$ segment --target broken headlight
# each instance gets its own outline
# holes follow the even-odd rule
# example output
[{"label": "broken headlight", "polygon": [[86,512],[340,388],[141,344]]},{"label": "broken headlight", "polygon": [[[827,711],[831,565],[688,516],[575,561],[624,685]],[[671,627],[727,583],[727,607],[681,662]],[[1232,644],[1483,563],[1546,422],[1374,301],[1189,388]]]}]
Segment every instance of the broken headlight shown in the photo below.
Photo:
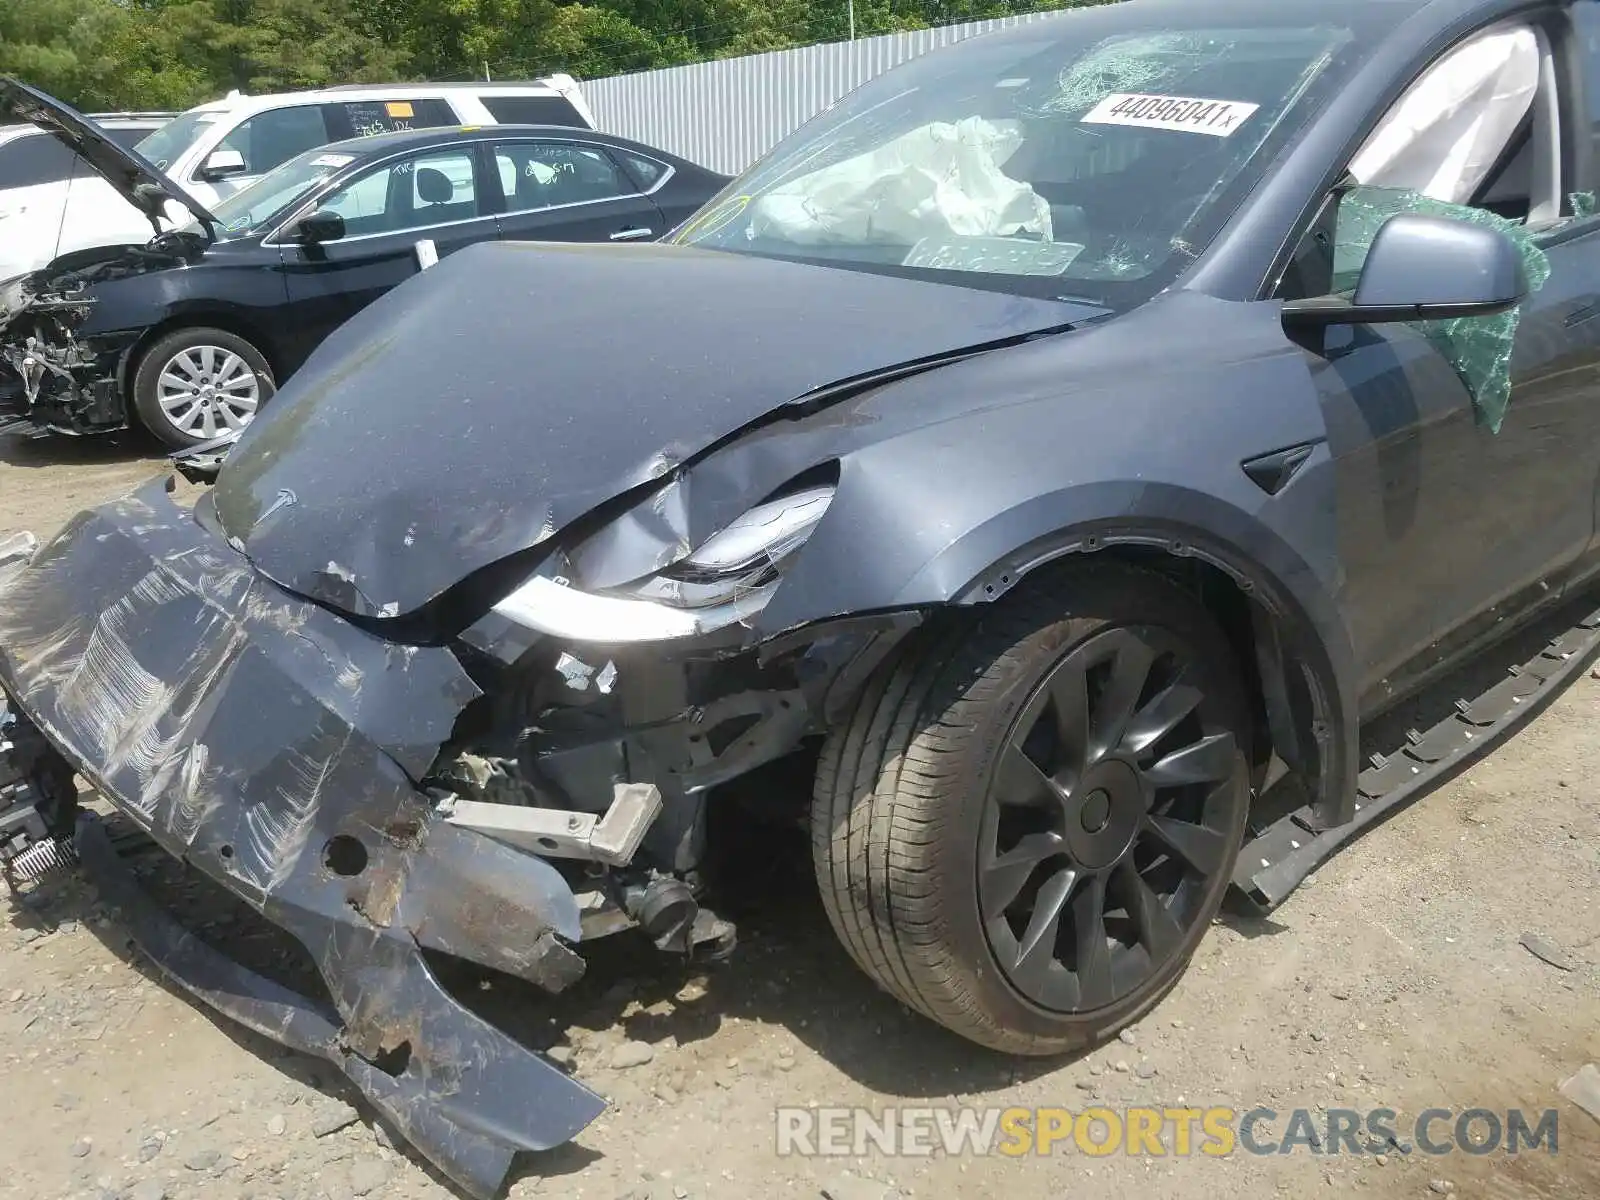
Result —
[{"label": "broken headlight", "polygon": [[570,640],[613,643],[675,639],[705,634],[745,619],[762,608],[779,582],[783,563],[802,546],[829,507],[835,491],[833,485],[806,488],[756,506],[667,569],[606,592],[585,592],[550,574],[536,575],[495,606],[495,611],[521,625]]}]

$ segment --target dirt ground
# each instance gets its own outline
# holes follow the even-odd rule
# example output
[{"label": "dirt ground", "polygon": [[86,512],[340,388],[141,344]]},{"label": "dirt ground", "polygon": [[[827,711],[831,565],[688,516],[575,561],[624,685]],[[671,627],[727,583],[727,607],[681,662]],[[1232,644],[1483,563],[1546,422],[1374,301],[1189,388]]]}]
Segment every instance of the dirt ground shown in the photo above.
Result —
[{"label": "dirt ground", "polygon": [[[749,833],[745,869],[723,881],[723,912],[740,922],[740,950],[726,965],[692,970],[630,945],[601,945],[577,990],[554,1003],[500,979],[475,981],[473,1003],[488,1006],[533,1045],[551,1047],[613,1106],[572,1145],[520,1163],[509,1197],[687,1198],[1104,1197],[1142,1200],[1336,1194],[1356,1189],[1375,1197],[1600,1198],[1600,1124],[1557,1094],[1557,1084],[1600,1054],[1600,681],[1586,674],[1546,712],[1485,761],[1359,840],[1267,919],[1232,914],[1219,921],[1177,990],[1126,1038],[1071,1061],[1014,1062],[982,1052],[908,1013],[858,975],[827,929],[799,834]],[[0,906],[0,1196],[234,1200],[452,1196],[442,1180],[389,1139],[325,1064],[296,1057],[206,1014],[144,964],[86,885],[71,876]],[[778,1105],[963,1106],[1264,1106],[1278,1111],[1395,1108],[1404,1122],[1427,1108],[1559,1111],[1559,1153],[1350,1154],[1092,1157],[1068,1148],[1050,1156],[823,1159],[777,1155],[773,1109]],[[143,443],[0,442],[0,534],[26,527],[48,533],[80,507],[115,495],[161,469]],[[202,890],[197,901],[214,937],[233,938],[239,917]],[[645,1043],[640,1064],[617,1070],[612,1059],[624,1041]],[[1555,948],[1562,970],[1519,944],[1531,932]],[[1396,736],[1417,714],[1400,714],[1373,737]]]}]

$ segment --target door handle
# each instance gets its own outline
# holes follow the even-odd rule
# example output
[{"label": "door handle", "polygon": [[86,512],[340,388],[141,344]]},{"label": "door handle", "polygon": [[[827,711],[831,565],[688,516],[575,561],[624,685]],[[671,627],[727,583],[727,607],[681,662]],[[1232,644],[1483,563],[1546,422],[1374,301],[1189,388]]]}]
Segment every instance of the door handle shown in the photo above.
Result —
[{"label": "door handle", "polygon": [[630,241],[652,236],[653,230],[647,228],[633,227],[620,230],[610,235],[610,241]]}]

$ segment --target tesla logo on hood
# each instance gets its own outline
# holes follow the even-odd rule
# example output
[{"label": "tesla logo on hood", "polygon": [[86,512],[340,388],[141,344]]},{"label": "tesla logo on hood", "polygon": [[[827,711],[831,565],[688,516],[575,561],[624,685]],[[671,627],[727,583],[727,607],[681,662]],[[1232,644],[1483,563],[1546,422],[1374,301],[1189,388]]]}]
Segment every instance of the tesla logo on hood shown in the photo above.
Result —
[{"label": "tesla logo on hood", "polygon": [[291,490],[285,488],[278,490],[275,500],[261,515],[256,522],[258,526],[264,523],[280,510],[292,506],[297,503],[297,495]]}]

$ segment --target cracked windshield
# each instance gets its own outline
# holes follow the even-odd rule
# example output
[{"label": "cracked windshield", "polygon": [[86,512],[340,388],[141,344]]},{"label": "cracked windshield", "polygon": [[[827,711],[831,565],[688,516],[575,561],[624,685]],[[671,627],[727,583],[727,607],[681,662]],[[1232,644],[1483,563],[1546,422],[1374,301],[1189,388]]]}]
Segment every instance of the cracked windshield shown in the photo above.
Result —
[{"label": "cracked windshield", "polygon": [[1173,29],[1104,38],[1062,39],[1059,25],[1047,42],[999,42],[984,53],[936,54],[854,92],[746,173],[672,240],[723,250],[811,260],[883,273],[926,275],[972,285],[1125,306],[1166,286],[1220,228],[1283,140],[1332,81],[1333,67],[1352,39],[1348,30],[1331,26]]}]

